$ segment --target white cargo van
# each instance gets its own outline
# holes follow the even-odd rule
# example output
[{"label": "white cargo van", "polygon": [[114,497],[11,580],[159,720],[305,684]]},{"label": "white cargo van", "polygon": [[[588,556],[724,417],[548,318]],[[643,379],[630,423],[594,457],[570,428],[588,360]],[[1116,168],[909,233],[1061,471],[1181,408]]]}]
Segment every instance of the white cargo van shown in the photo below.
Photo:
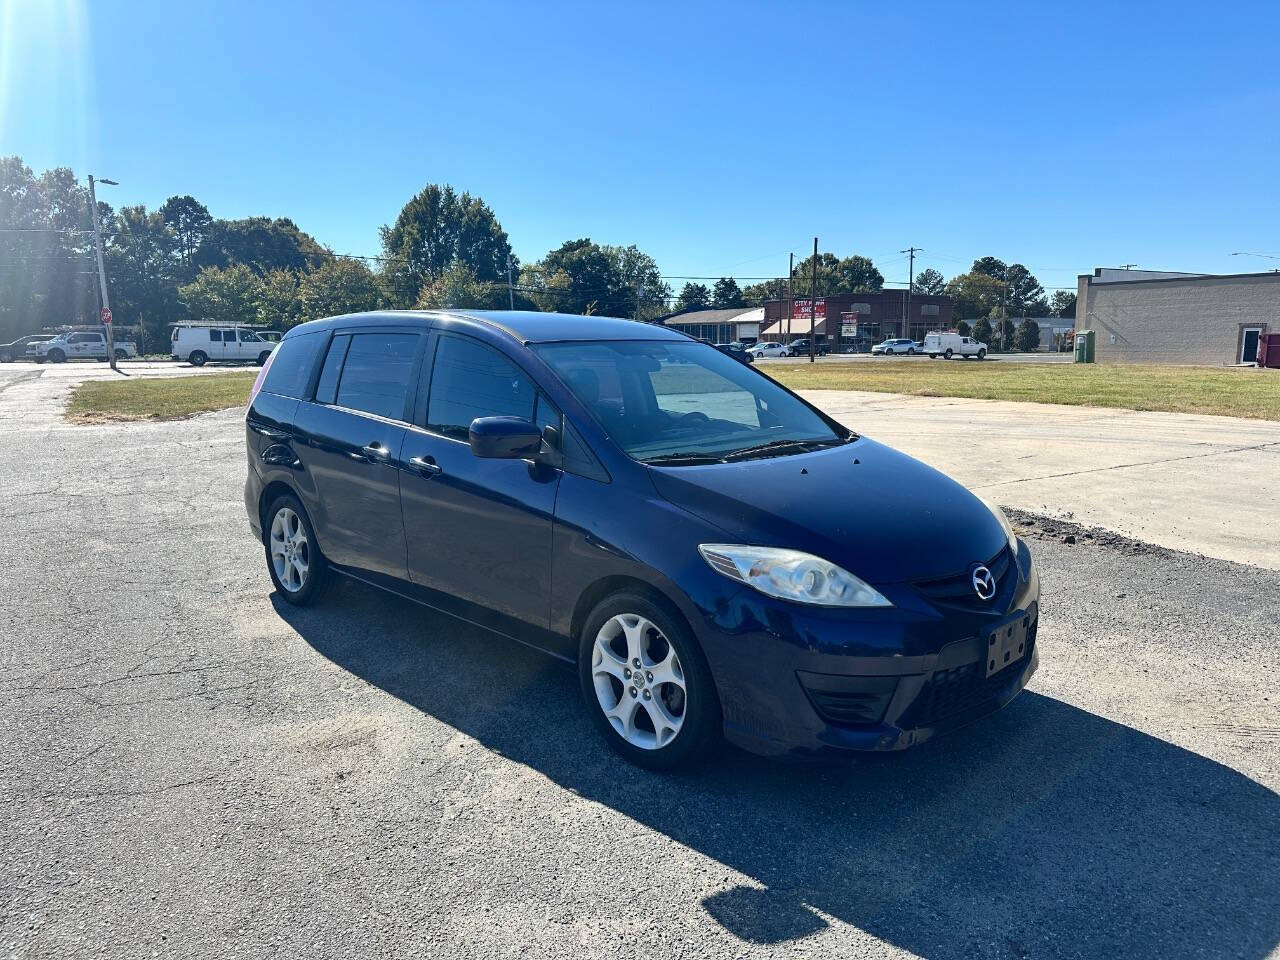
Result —
[{"label": "white cargo van", "polygon": [[925,353],[931,358],[943,357],[948,360],[957,355],[967,359],[974,357],[980,360],[984,359],[988,349],[987,345],[970,337],[952,333],[943,333],[931,332],[926,335],[923,344]]},{"label": "white cargo van", "polygon": [[265,363],[276,344],[259,336],[257,328],[240,325],[217,325],[201,323],[175,324],[172,332],[171,357],[175,360],[184,360],[195,366],[203,366],[206,362],[255,363],[260,366]]}]

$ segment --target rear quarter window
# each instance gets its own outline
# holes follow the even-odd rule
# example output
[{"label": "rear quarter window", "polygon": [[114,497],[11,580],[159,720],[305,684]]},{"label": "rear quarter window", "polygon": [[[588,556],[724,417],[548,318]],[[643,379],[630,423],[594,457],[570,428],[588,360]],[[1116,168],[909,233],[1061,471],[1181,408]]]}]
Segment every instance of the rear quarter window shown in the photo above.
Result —
[{"label": "rear quarter window", "polygon": [[287,338],[282,341],[274,353],[270,368],[262,386],[262,391],[296,399],[302,399],[310,382],[311,376],[321,349],[325,345],[327,338],[321,331]]}]

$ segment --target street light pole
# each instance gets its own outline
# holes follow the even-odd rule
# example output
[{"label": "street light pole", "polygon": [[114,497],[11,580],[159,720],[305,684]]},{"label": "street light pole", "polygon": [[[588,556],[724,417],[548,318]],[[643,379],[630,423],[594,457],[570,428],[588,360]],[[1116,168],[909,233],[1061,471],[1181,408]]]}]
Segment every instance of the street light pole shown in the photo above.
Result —
[{"label": "street light pole", "polygon": [[818,255],[818,238],[814,237],[814,242],[811,275],[810,310],[810,316],[811,324],[809,340],[810,363],[815,362],[816,340],[816,320]]},{"label": "street light pole", "polygon": [[[91,211],[102,308],[100,319],[104,318],[110,309],[105,273],[99,214],[96,201],[95,182],[92,174],[88,178],[90,207]],[[111,323],[103,323],[108,363],[114,372],[117,367]],[[102,184],[116,185],[115,181],[103,179]]]}]

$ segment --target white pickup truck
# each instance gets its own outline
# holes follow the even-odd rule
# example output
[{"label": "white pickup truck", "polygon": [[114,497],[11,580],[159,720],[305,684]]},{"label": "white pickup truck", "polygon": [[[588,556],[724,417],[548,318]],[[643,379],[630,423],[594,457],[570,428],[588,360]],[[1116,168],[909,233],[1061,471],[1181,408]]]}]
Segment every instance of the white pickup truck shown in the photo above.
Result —
[{"label": "white pickup truck", "polygon": [[[40,363],[46,362],[59,363],[75,359],[91,359],[104,361],[108,359],[106,338],[102,332],[81,332],[65,333],[36,345],[35,362]],[[137,348],[135,342],[116,339],[113,343],[116,360],[137,357]]]}]

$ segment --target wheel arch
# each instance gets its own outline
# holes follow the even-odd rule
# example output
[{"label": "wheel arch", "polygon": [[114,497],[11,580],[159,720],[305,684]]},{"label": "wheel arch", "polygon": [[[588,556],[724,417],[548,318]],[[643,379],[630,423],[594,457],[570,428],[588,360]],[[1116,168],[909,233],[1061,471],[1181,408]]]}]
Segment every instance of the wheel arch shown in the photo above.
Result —
[{"label": "wheel arch", "polygon": [[264,544],[268,535],[268,529],[266,513],[269,506],[275,499],[284,494],[292,495],[306,511],[305,503],[299,492],[290,484],[282,480],[277,479],[265,485],[259,497],[258,508],[258,515]]},{"label": "wheel arch", "polygon": [[601,602],[611,595],[628,591],[639,593],[660,606],[682,626],[701,651],[696,632],[677,602],[652,583],[636,577],[622,574],[603,577],[588,585],[579,596],[570,621],[570,634],[575,644],[579,642],[581,632],[591,611]]}]

